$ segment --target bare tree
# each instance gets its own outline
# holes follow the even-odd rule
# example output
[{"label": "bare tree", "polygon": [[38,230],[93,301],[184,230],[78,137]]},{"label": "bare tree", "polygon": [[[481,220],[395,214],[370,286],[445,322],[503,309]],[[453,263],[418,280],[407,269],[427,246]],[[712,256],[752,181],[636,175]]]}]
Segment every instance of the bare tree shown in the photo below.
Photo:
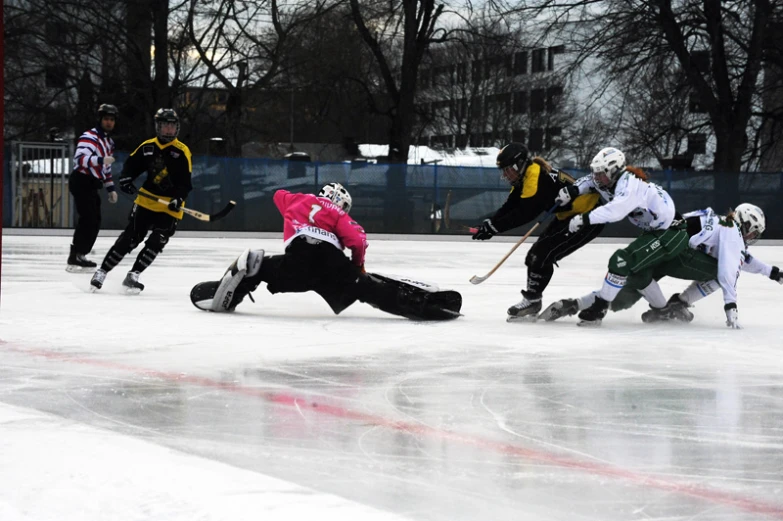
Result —
[{"label": "bare tree", "polygon": [[[384,105],[379,104],[371,94],[369,101],[379,111],[387,115],[391,121],[389,137],[389,162],[406,163],[415,120],[415,101],[420,65],[427,48],[434,42],[446,41],[447,30],[437,28],[438,21],[444,9],[444,5],[435,6],[435,0],[394,0],[390,2],[377,0],[361,3],[357,0],[349,0],[354,20],[361,36],[371,51],[378,65],[380,78],[385,94]],[[368,88],[368,93],[377,93],[377,88]]]},{"label": "bare tree", "polygon": [[769,33],[769,21],[782,7],[767,0],[745,0],[730,3],[713,0],[675,2],[671,0],[583,1],[544,0],[532,6],[500,5],[509,12],[547,14],[550,18],[550,30],[556,31],[578,51],[576,62],[583,66],[595,59],[601,66],[597,70],[622,98],[640,76],[649,77],[671,73],[670,62],[659,58],[666,57],[676,62],[692,95],[703,109],[715,139],[713,167],[717,171],[740,172],[748,143],[747,133],[753,106],[753,93],[758,87],[764,59],[765,38]]}]

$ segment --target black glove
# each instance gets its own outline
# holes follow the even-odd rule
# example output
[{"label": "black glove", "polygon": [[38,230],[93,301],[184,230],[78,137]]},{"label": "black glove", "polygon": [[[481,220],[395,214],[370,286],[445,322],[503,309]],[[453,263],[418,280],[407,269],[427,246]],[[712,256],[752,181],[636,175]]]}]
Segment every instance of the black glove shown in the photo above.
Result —
[{"label": "black glove", "polygon": [[135,195],[138,190],[133,183],[133,179],[130,177],[120,177],[118,182],[119,184],[120,190],[127,194],[131,195]]},{"label": "black glove", "polygon": [[179,211],[181,208],[183,203],[183,199],[179,198],[172,198],[169,203],[168,205],[168,209],[175,212]]},{"label": "black glove", "polygon": [[494,235],[498,233],[498,230],[495,228],[490,219],[485,219],[476,232],[472,237],[473,240],[486,240],[491,239]]},{"label": "black glove", "polygon": [[774,281],[778,282],[779,284],[783,284],[783,275],[780,271],[780,270],[777,266],[773,266],[771,271],[770,278]]}]

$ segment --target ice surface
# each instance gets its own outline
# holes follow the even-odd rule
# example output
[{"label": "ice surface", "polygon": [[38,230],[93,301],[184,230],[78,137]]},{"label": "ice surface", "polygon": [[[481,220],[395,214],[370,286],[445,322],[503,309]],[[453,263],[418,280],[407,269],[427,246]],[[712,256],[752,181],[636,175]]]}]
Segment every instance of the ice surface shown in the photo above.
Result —
[{"label": "ice surface", "polygon": [[[282,240],[199,239],[176,236],[141,279],[147,286],[140,296],[124,296],[121,285],[130,257],[109,275],[101,293],[88,293],[89,275],[64,272],[69,238],[4,236],[0,314],[0,520],[248,520],[252,519],[429,520],[722,520],[783,519],[783,364],[779,305],[783,288],[762,276],[743,273],[739,283],[741,331],[725,329],[720,293],[696,305],[694,323],[677,326],[643,324],[639,317],[646,305],[608,316],[601,329],[576,328],[574,318],[545,324],[505,323],[505,308],[519,300],[525,279],[524,244],[497,273],[478,287],[467,283],[472,275],[485,275],[512,245],[500,242],[370,241],[368,271],[416,277],[462,292],[464,317],[448,323],[413,323],[358,303],[336,317],[316,294],[270,295],[262,287],[232,315],[204,313],[190,305],[189,290],[197,282],[216,279],[246,246],[281,253]],[[544,300],[582,295],[600,285],[613,244],[593,244],[561,262]],[[753,254],[769,263],[783,265],[783,246],[754,246]],[[92,257],[98,262],[114,239],[100,238]],[[665,294],[685,288],[684,281],[663,280]]]}]

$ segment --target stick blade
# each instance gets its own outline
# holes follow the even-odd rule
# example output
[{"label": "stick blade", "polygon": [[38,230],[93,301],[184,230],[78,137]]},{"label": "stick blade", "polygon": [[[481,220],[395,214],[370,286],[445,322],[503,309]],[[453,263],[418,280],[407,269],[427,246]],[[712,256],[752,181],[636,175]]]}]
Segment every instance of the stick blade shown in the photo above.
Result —
[{"label": "stick blade", "polygon": [[235,201],[231,200],[223,209],[216,213],[209,216],[209,221],[215,221],[224,217],[233,210],[236,205]]},{"label": "stick blade", "polygon": [[471,283],[475,285],[481,284],[483,282],[489,277],[487,276],[482,277],[474,275],[475,276],[471,277],[470,282]]}]

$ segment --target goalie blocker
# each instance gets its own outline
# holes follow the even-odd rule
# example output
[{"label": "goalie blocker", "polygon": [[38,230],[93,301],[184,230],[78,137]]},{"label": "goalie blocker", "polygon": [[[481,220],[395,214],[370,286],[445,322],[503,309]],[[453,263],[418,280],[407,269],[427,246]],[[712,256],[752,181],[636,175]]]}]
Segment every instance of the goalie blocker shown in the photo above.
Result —
[{"label": "goalie blocker", "polygon": [[191,300],[198,309],[217,312],[231,312],[262,282],[266,282],[269,293],[315,291],[327,302],[335,314],[340,313],[358,300],[388,313],[414,320],[447,320],[459,317],[462,301],[461,295],[455,291],[441,291],[437,286],[404,278],[397,278],[371,273],[362,273],[338,250],[327,243],[320,244],[301,238],[292,242],[284,255],[264,256],[264,250],[245,250],[228,269],[221,280],[198,283],[191,291]]}]

